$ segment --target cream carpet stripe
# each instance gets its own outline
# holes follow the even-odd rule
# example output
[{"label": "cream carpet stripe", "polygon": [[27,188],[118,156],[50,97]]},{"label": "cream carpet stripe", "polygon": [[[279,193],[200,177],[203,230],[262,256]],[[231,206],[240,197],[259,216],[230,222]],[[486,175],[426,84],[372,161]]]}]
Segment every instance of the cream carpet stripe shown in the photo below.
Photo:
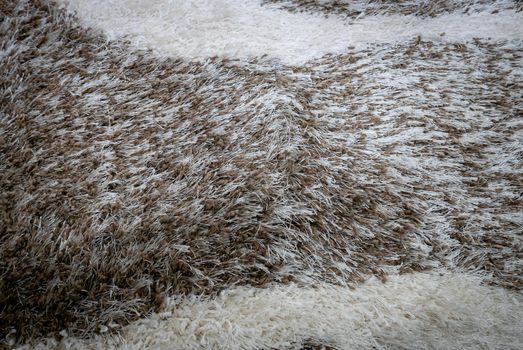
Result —
[{"label": "cream carpet stripe", "polygon": [[53,340],[41,343],[34,349],[53,349],[59,345],[64,349],[270,349],[296,349],[307,339],[323,340],[322,344],[330,344],[337,349],[380,349],[384,348],[419,349],[517,349],[523,342],[523,296],[501,288],[480,285],[480,280],[469,275],[458,274],[418,273],[391,277],[388,283],[383,284],[374,278],[355,289],[320,285],[316,287],[278,286],[265,289],[243,287],[233,288],[210,300],[194,297],[170,299],[166,311],[127,325],[119,337],[97,337],[89,341],[66,337],[60,344]]},{"label": "cream carpet stripe", "polygon": [[161,55],[187,58],[196,60],[215,56],[231,58],[246,58],[265,55],[279,59],[288,64],[302,64],[309,60],[329,54],[337,54],[345,52],[349,46],[358,47],[371,43],[401,42],[419,34],[425,39],[439,41],[466,41],[479,37],[497,39],[523,39],[523,14],[510,10],[503,10],[493,14],[488,11],[464,15],[460,13],[451,13],[432,18],[425,18],[413,16],[391,15],[368,16],[349,23],[341,17],[328,17],[305,13],[293,13],[267,6],[261,6],[259,1],[229,0],[148,0],[144,1],[112,0],[68,0],[70,11],[76,11],[84,25],[100,29],[111,39],[127,38],[140,48],[151,48]]}]

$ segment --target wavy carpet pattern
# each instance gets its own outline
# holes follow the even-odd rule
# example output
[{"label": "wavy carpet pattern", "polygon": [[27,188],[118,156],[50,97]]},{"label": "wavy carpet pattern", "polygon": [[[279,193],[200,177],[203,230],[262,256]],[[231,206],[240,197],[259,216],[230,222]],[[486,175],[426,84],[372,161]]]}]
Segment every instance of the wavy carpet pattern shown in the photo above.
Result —
[{"label": "wavy carpet pattern", "polygon": [[517,349],[523,340],[523,16],[521,1],[258,1],[208,0],[89,1],[5,0],[0,2],[0,334],[4,346],[46,349],[422,349]]}]

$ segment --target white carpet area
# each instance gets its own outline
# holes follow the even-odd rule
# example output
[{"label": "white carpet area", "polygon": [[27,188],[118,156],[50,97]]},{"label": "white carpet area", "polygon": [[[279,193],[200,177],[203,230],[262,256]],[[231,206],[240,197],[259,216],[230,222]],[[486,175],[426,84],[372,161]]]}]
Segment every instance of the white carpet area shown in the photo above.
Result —
[{"label": "white carpet area", "polygon": [[[105,338],[99,336],[89,341],[65,337],[61,349],[286,349],[298,348],[302,341],[310,338],[323,340],[323,344],[331,344],[339,349],[518,349],[523,342],[523,296],[497,287],[482,286],[478,278],[462,274],[418,273],[393,277],[385,284],[374,278],[355,289],[319,285],[315,288],[300,288],[294,285],[260,289],[241,287],[228,290],[215,299],[183,298],[169,300],[165,311],[134,323],[124,328],[120,336]],[[59,345],[54,339],[33,347],[22,347],[19,349],[54,349]]]},{"label": "white carpet area", "polygon": [[258,0],[146,0],[59,0],[68,4],[69,9],[76,12],[84,25],[102,30],[109,39],[128,38],[136,47],[152,49],[161,55],[197,60],[215,56],[231,58],[246,58],[265,55],[279,59],[288,64],[302,64],[307,61],[328,54],[344,53],[348,47],[358,47],[370,43],[401,42],[419,34],[425,39],[448,42],[470,40],[476,37],[499,39],[523,39],[523,14],[509,10],[503,10],[493,14],[488,6],[483,11],[469,14],[455,13],[446,14],[433,18],[393,15],[366,16],[350,22],[339,17],[326,17],[314,14],[286,12],[270,6],[261,6]]}]

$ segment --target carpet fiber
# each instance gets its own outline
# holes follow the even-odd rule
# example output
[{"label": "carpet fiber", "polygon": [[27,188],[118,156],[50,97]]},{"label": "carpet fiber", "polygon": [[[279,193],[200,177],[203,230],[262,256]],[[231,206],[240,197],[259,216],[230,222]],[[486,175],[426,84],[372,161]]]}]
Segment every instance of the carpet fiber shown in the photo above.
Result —
[{"label": "carpet fiber", "polygon": [[338,1],[128,0],[92,1],[2,0],[0,4],[0,336],[4,345],[30,348],[141,349],[461,349],[468,348],[517,349],[523,342],[523,10],[519,1]]}]

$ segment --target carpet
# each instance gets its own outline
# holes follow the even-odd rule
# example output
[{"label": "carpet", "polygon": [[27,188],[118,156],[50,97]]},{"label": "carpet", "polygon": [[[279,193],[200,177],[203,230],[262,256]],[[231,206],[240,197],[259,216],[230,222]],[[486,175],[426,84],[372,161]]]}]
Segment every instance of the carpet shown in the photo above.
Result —
[{"label": "carpet", "polygon": [[517,349],[523,344],[523,3],[519,1],[455,0],[422,1],[248,0],[67,0],[0,1],[0,342],[5,348],[44,349]]}]

